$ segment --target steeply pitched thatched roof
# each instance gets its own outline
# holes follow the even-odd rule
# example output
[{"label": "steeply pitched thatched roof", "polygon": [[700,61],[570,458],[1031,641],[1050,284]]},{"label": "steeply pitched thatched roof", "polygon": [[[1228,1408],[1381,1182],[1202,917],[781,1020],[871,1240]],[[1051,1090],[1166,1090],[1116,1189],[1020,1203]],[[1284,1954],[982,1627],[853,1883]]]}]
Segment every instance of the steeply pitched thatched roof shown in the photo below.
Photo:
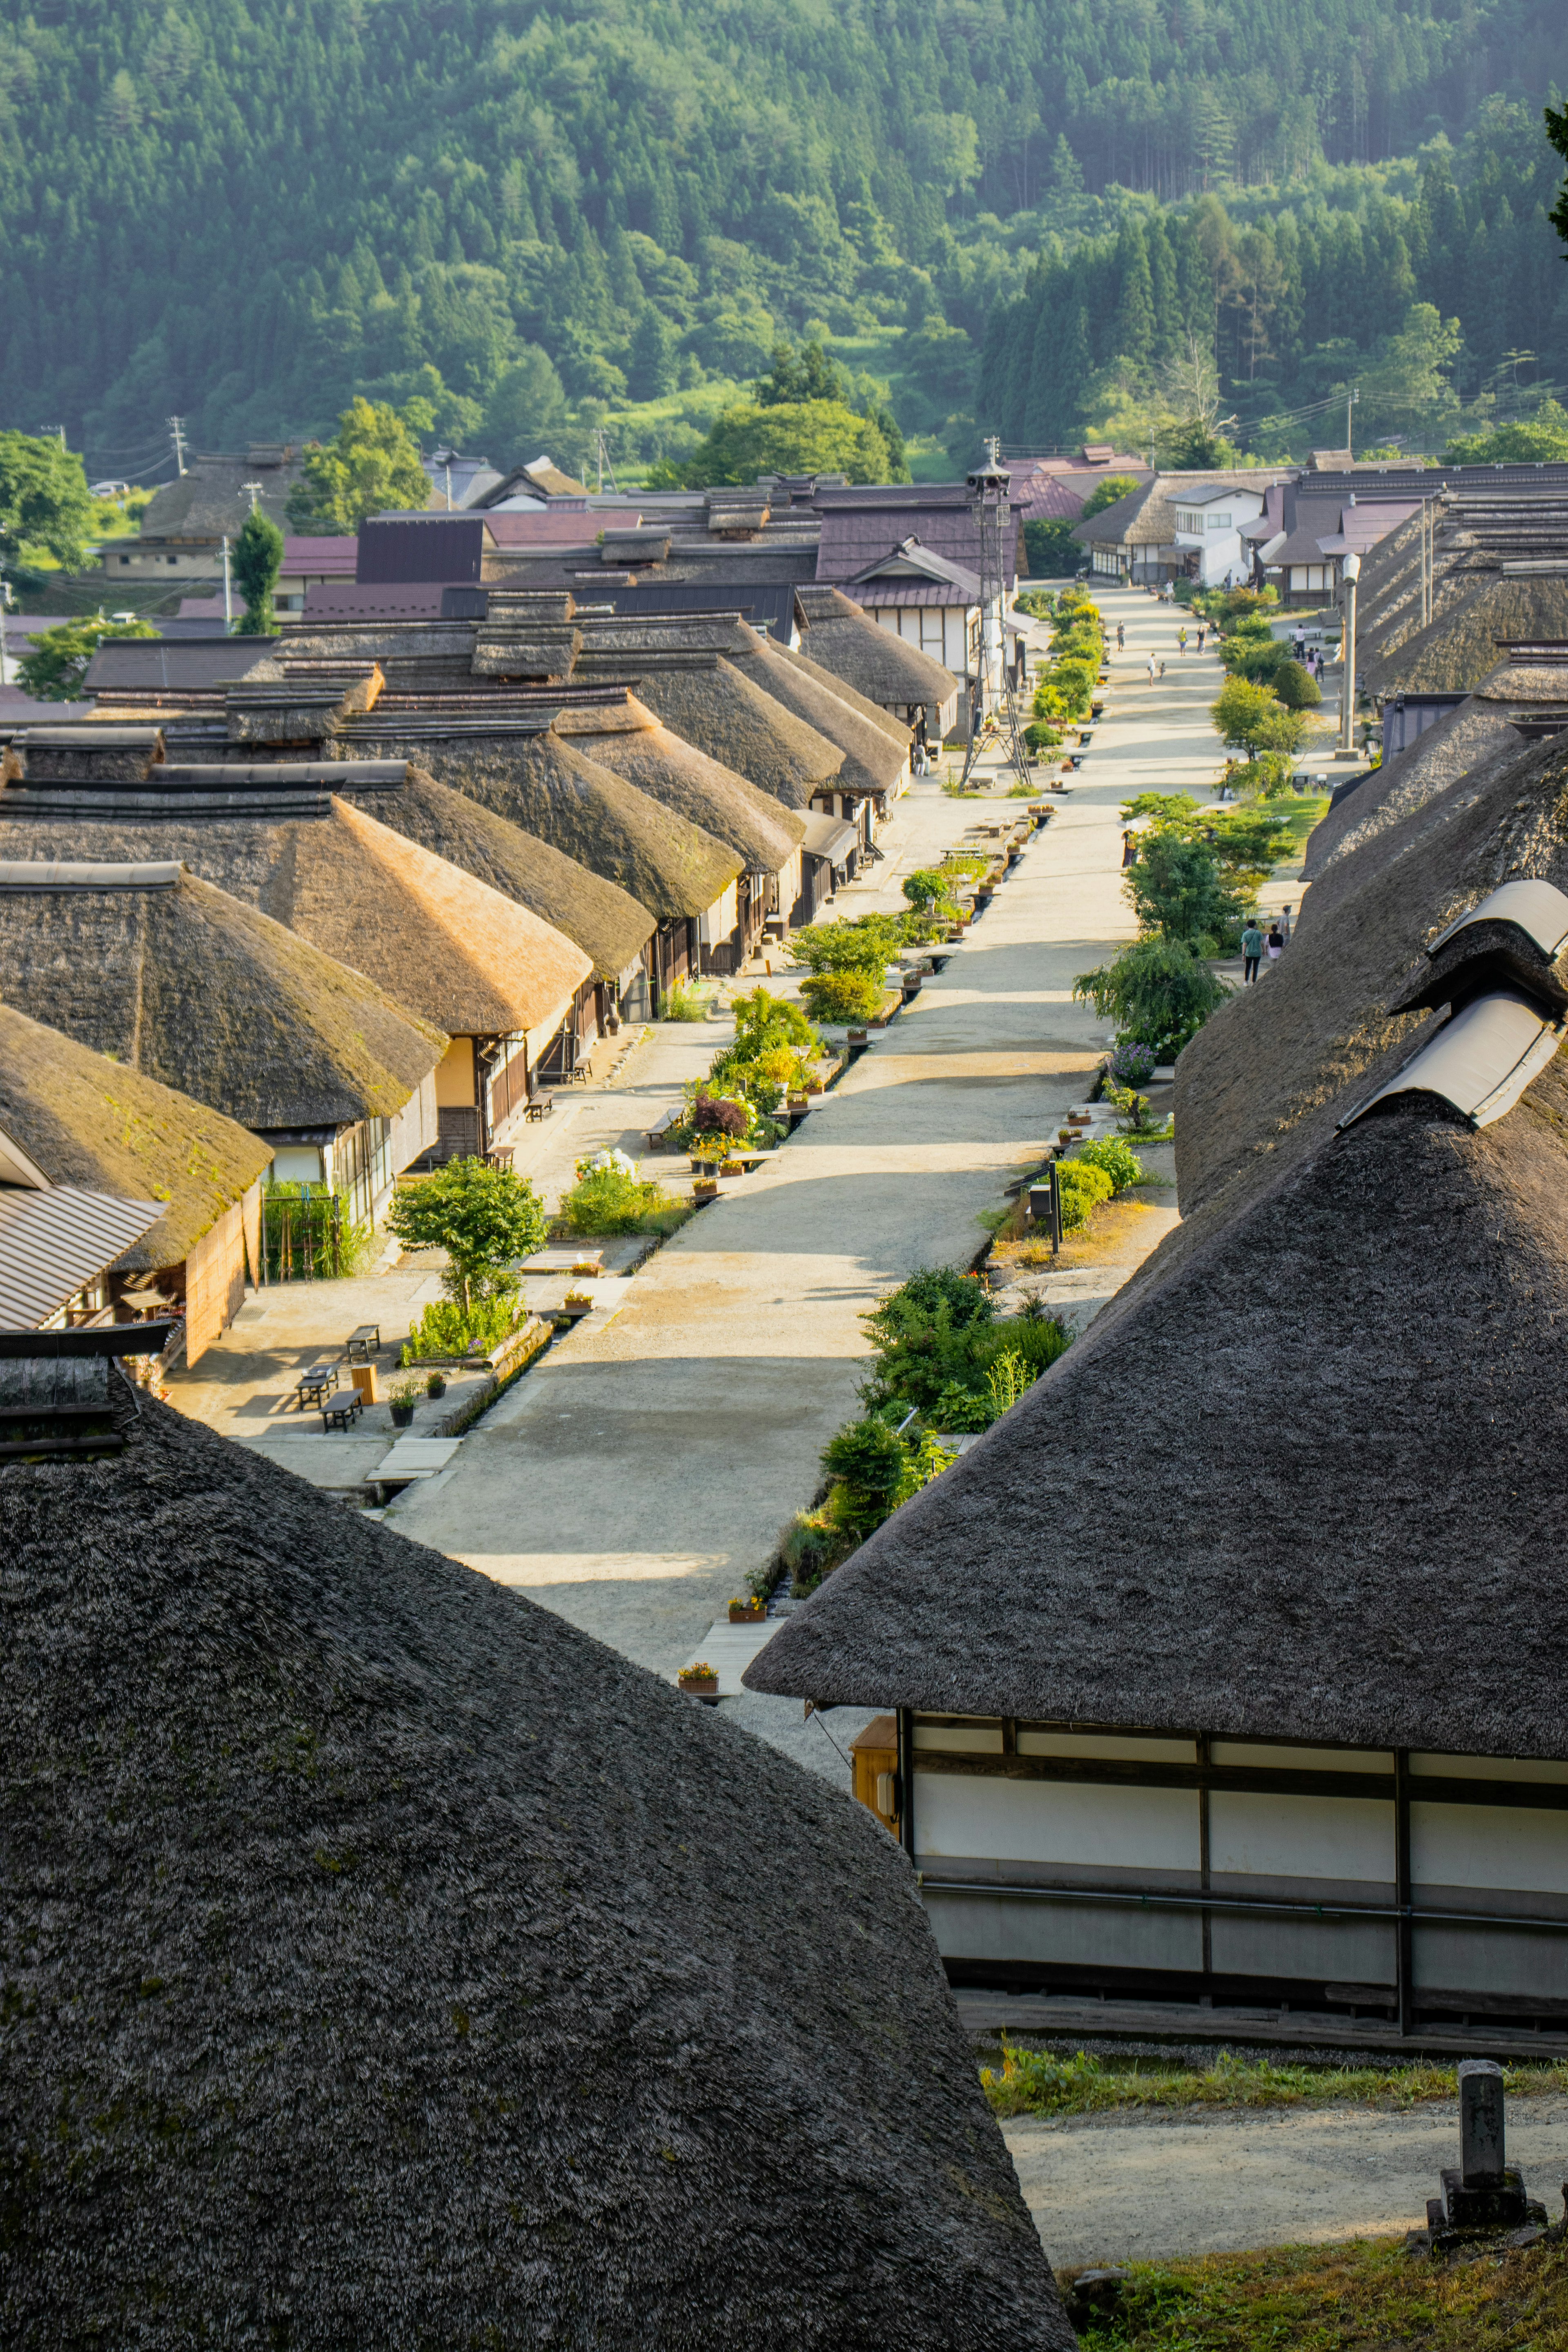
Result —
[{"label": "steeply pitched thatched roof", "polygon": [[535,915],[342,800],[331,800],[324,816],[195,819],[162,814],[143,820],[24,818],[6,824],[0,802],[0,856],[121,862],[153,856],[184,859],[203,878],[262,910],[375,982],[421,1020],[453,1035],[552,1032],[592,968],[588,955]]},{"label": "steeply pitched thatched roof", "polygon": [[628,892],[661,921],[700,915],[717,900],[743,867],[738,852],[582,753],[552,730],[487,740],[479,737],[422,744],[421,756],[437,778]]},{"label": "steeply pitched thatched roof", "polygon": [[594,761],[616,772],[660,804],[691,820],[740,855],[748,869],[776,874],[786,865],[804,836],[805,819],[676,735],[636,697],[628,695],[619,707],[563,709],[554,721],[557,731]]},{"label": "steeply pitched thatched roof", "polygon": [[1468,587],[1447,610],[1440,605],[1428,627],[1415,630],[1385,655],[1373,655],[1359,663],[1363,685],[1372,691],[1468,690],[1478,686],[1496,666],[1499,641],[1568,637],[1568,575],[1509,576],[1490,569],[1467,573]]},{"label": "steeply pitched thatched roof", "polygon": [[136,868],[65,867],[37,859],[0,864],[0,965],[7,1001],[35,1018],[255,1129],[344,1125],[398,1111],[447,1048],[446,1034],[410,1017],[375,985],[272,919],[177,866],[169,879],[129,885],[121,877]]},{"label": "steeply pitched thatched roof", "polygon": [[271,1162],[271,1148],[230,1118],[0,1003],[0,1130],[12,1138],[50,1181],[138,1200],[162,1200],[165,1212],[115,1263],[121,1271],[141,1272],[180,1264],[222,1213],[241,1198]]},{"label": "steeply pitched thatched roof", "polygon": [[1568,1756],[1561,1686],[1568,1613],[1558,1579],[1519,1572],[1560,1529],[1568,1328],[1558,1310],[1568,1276],[1568,1080],[1559,1056],[1507,1117],[1476,1133],[1430,1096],[1401,1096],[1289,1169],[1197,1250],[1157,1261],[1121,1313],[1103,1315],[979,1444],[895,1515],[771,1642],[744,1676],[751,1688],[815,1698],[1149,1730],[1528,1757]]},{"label": "steeply pitched thatched roof", "polygon": [[176,479],[160,487],[141,518],[140,535],[143,541],[182,540],[212,542],[238,533],[251,507],[250,480],[260,484],[258,503],[280,530],[286,526],[286,501],[304,468],[302,454],[289,446],[263,454],[257,449],[244,455],[197,453]]},{"label": "steeply pitched thatched roof", "polygon": [[1261,986],[1244,992],[1218,1012],[1185,1049],[1177,1066],[1177,1160],[1184,1214],[1182,1248],[1193,1246],[1207,1226],[1325,1138],[1347,1087],[1363,1086],[1395,1048],[1408,1050],[1424,1013],[1399,1010],[1430,938],[1503,881],[1523,874],[1568,887],[1568,740],[1560,738],[1520,753],[1472,793],[1464,782],[1426,803],[1339,861],[1310,893],[1289,951]]},{"label": "steeply pitched thatched roof", "polygon": [[837,680],[815,664],[793,660],[765,640],[759,639],[756,651],[737,662],[742,675],[752,679],[777,702],[840,749],[844,762],[834,781],[838,788],[881,794],[894,791],[908,760],[910,735],[906,729],[900,744],[884,728],[863,716],[835,690]]},{"label": "steeply pitched thatched roof", "polygon": [[838,675],[805,653],[772,637],[768,641],[772,652],[824,688],[878,729],[907,757],[913,739],[911,728],[890,709],[871,700]]},{"label": "steeply pitched thatched roof", "polygon": [[657,927],[657,918],[629,894],[536,835],[414,766],[401,790],[376,793],[366,804],[378,822],[475,877],[503,896],[514,899],[571,940],[591,958],[596,973],[614,981],[634,962]]},{"label": "steeply pitched thatched roof", "polygon": [[888,708],[941,707],[960,692],[960,681],[941,664],[911,644],[870,620],[862,608],[837,589],[818,587],[796,592],[806,623],[802,649],[816,665],[840,677],[868,699]]},{"label": "steeply pitched thatched roof", "polygon": [[12,1958],[7,2140],[28,2189],[11,2215],[7,2311],[16,2341],[82,2341],[108,2309],[126,2337],[374,2345],[494,2342],[758,2352],[1068,2352],[1074,2344],[900,1853],[862,1808],[522,1596],[329,1502],[300,1479],[150,1402],[120,1455],[94,1464],[7,1465],[2,1738],[29,1769],[8,1779],[5,1822],[11,1894],[29,1928]]}]

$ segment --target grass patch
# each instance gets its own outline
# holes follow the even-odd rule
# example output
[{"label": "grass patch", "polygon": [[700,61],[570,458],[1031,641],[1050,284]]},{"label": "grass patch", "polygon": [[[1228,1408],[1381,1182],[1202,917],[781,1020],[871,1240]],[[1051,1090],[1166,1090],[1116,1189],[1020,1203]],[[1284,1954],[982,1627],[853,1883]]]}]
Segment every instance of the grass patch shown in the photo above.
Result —
[{"label": "grass patch", "polygon": [[1406,2255],[1398,2241],[1373,2240],[1324,2247],[1283,2247],[1192,2261],[1131,2265],[1120,2313],[1090,2325],[1084,2345],[1130,2352],[1568,2352],[1568,2252],[1555,2243],[1453,2266],[1436,2267]]},{"label": "grass patch", "polygon": [[[1080,2052],[1068,2058],[1054,2051],[1005,2044],[1001,2069],[982,2068],[982,2085],[994,2110],[1002,2116],[1027,2114],[1075,2115],[1128,2109],[1207,2106],[1273,2107],[1334,2103],[1373,2104],[1393,2110],[1458,2098],[1456,2067],[1431,2063],[1340,2067],[1276,2063],[1222,2053],[1212,2068],[1199,2071],[1145,2058],[1100,2058]],[[1503,2068],[1509,2095],[1531,2095],[1568,2089],[1568,2063]]]}]

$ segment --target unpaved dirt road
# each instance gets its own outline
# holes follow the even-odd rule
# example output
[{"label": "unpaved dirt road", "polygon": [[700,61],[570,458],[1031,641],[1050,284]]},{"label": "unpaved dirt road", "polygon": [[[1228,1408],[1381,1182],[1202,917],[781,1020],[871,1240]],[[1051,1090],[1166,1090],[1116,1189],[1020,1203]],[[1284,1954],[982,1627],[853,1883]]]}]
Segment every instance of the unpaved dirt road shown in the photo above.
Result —
[{"label": "unpaved dirt road", "polygon": [[[1393,2234],[1425,2222],[1426,2200],[1438,2193],[1440,2168],[1458,2164],[1458,2106],[1438,2104],[1397,2113],[1351,2106],[1262,2110],[1179,2110],[1058,2118],[1017,2116],[1003,2126],[1025,2196],[1049,2256],[1056,2263],[1099,2263]],[[1558,2219],[1568,2167],[1568,2097],[1513,2098],[1508,2113],[1508,2160],[1522,2167],[1528,2189]]]}]

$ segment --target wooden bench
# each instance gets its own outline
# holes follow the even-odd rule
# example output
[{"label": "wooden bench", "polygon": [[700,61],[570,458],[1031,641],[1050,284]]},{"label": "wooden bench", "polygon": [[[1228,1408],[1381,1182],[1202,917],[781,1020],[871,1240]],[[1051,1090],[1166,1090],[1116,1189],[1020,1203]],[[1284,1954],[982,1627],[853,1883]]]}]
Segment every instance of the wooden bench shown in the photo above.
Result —
[{"label": "wooden bench", "polygon": [[670,1130],[679,1123],[683,1115],[679,1108],[672,1108],[665,1115],[645,1132],[647,1148],[651,1150],[664,1150],[669,1139]]},{"label": "wooden bench", "polygon": [[539,1121],[553,1112],[553,1093],[542,1093],[530,1098],[525,1107],[524,1118],[529,1121]]},{"label": "wooden bench", "polygon": [[335,1404],[321,1403],[324,1433],[338,1430],[347,1431],[362,1412],[363,1400],[357,1389],[345,1393]]},{"label": "wooden bench", "polygon": [[378,1351],[381,1346],[380,1324],[367,1323],[358,1326],[350,1335],[344,1348],[344,1360],[349,1363],[368,1363],[374,1352]]},{"label": "wooden bench", "polygon": [[296,1384],[299,1410],[321,1406],[324,1398],[337,1389],[341,1381],[337,1364],[322,1362],[310,1367],[300,1376]]}]

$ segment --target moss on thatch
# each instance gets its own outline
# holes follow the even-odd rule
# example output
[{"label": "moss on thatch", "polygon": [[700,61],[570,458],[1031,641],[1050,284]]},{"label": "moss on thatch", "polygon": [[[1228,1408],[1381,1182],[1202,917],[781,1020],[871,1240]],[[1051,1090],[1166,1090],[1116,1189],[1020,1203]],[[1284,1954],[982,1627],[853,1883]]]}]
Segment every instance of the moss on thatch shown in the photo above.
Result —
[{"label": "moss on thatch", "polygon": [[933,658],[871,619],[863,608],[840,591],[822,586],[797,592],[807,624],[801,650],[814,662],[847,681],[869,700],[895,710],[924,705],[931,712],[961,692],[961,681]]},{"label": "moss on thatch", "polygon": [[0,1469],[5,1530],[0,1738],[26,1766],[5,1776],[4,1830],[14,1947],[8,1956],[6,2321],[16,2345],[121,2342],[600,2347],[605,2352],[1069,2352],[1074,2344],[899,1849],[861,1806],[521,1595],[337,1506],[287,1472],[150,1401],[115,1459]]},{"label": "moss on thatch", "polygon": [[1370,691],[1472,691],[1497,666],[1500,642],[1561,639],[1568,635],[1568,576],[1545,575],[1509,577],[1491,570],[1466,574],[1468,583],[1447,610],[1440,604],[1427,627],[1415,630],[1385,655],[1364,656],[1357,662],[1362,684]]},{"label": "moss on thatch", "polygon": [[379,988],[267,915],[184,870],[169,887],[19,887],[15,864],[0,873],[0,967],[8,1001],[33,1017],[253,1129],[327,1126],[394,1116],[447,1050],[447,1036],[407,1014]]},{"label": "moss on thatch", "polygon": [[271,1148],[223,1114],[28,1017],[11,1004],[0,1003],[0,1126],[52,1182],[165,1203],[164,1213],[116,1263],[122,1271],[140,1272],[179,1264],[222,1214],[241,1199],[271,1161]]},{"label": "moss on thatch", "polygon": [[736,666],[783,707],[840,749],[844,761],[834,782],[840,788],[883,795],[895,791],[909,757],[910,732],[904,728],[900,743],[881,725],[858,712],[836,688],[837,681],[816,664],[789,658],[777,648],[759,639],[757,650]]}]

